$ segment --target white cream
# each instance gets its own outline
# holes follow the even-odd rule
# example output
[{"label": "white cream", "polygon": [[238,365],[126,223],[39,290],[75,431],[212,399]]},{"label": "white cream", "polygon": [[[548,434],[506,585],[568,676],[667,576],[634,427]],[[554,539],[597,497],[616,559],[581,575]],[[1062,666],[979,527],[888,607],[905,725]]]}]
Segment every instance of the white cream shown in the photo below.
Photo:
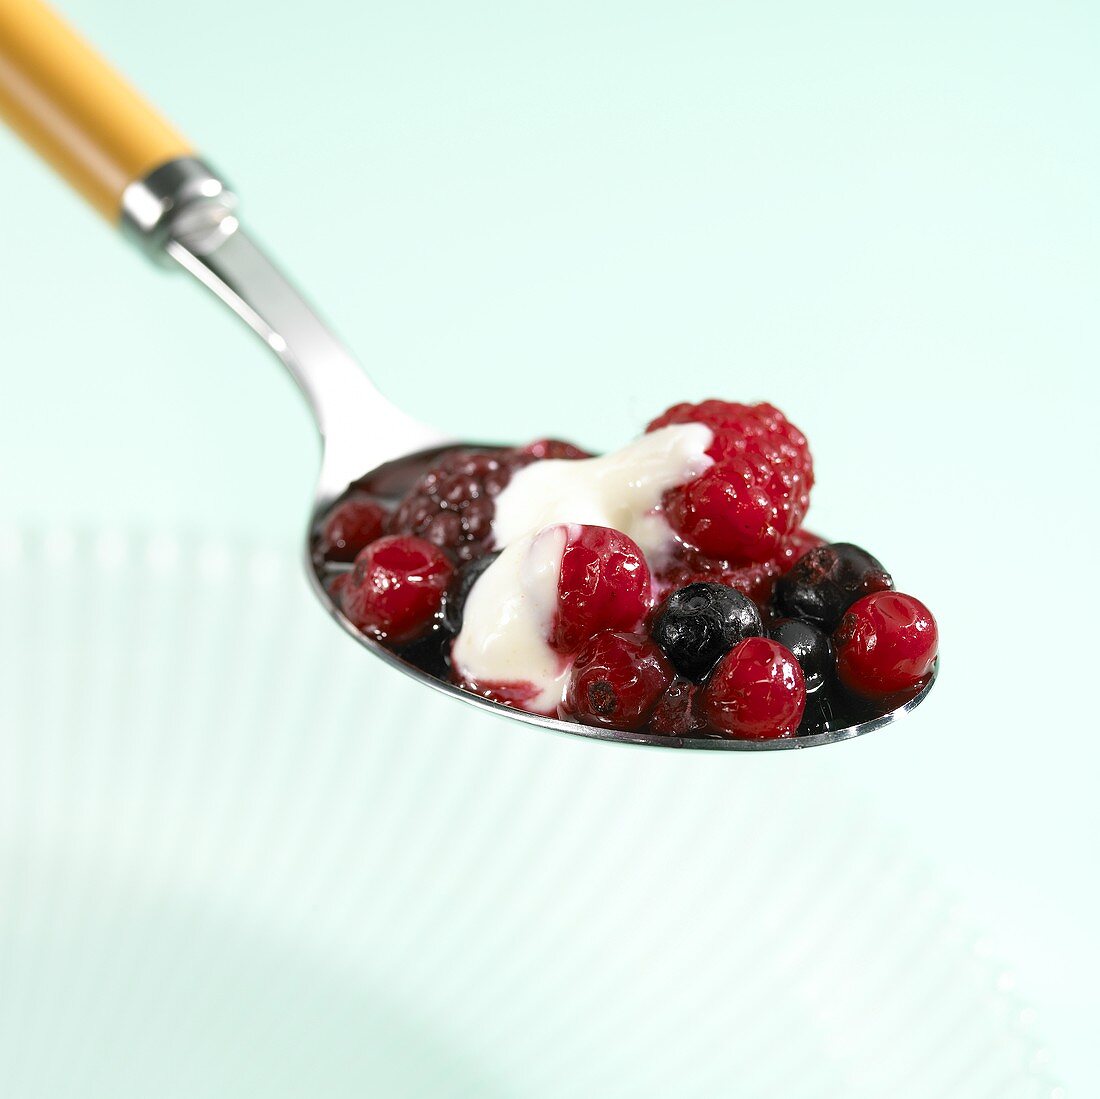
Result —
[{"label": "white cream", "polygon": [[665,492],[700,475],[713,461],[705,454],[714,437],[706,425],[691,423],[666,427],[644,435],[618,450],[600,457],[581,460],[541,460],[519,471],[496,499],[493,526],[495,545],[502,548],[550,524],[573,523],[610,527],[626,534],[637,543],[651,564],[659,561],[672,542],[672,532],[662,515],[656,511]]},{"label": "white cream", "polygon": [[706,453],[714,435],[704,424],[672,425],[645,435],[610,455],[584,460],[542,460],[519,471],[496,500],[493,527],[495,545],[504,550],[475,583],[467,597],[462,626],[452,649],[453,666],[470,685],[510,685],[518,695],[528,687],[530,696],[515,701],[523,708],[552,715],[561,701],[571,662],[547,644],[556,608],[561,561],[572,524],[598,525],[619,530],[636,541],[652,567],[667,553],[674,537],[658,507],[665,492],[698,476],[713,463]]},{"label": "white cream", "polygon": [[552,526],[512,542],[472,586],[464,608],[463,625],[452,648],[452,662],[470,685],[509,685],[518,690],[529,684],[531,695],[518,703],[524,709],[553,715],[560,703],[570,662],[547,644],[557,603],[557,592],[561,563],[568,537],[567,526]]}]

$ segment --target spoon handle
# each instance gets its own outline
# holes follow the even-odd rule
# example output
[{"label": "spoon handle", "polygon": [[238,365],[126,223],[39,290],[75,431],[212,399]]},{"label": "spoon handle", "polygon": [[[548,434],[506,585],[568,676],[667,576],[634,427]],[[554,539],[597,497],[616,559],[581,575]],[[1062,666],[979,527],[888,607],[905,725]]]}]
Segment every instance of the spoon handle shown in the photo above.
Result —
[{"label": "spoon handle", "polygon": [[16,131],[109,222],[120,223],[125,189],[165,162],[192,155],[191,143],[166,120],[52,9],[39,0],[4,0],[0,5],[0,113]]}]

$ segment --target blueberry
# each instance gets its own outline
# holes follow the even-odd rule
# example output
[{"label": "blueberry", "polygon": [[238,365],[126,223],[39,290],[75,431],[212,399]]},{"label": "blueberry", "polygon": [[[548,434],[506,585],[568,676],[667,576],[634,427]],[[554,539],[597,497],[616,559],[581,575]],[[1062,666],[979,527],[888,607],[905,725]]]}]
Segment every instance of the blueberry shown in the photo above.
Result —
[{"label": "blueberry", "polygon": [[836,628],[845,612],[856,600],[873,592],[893,589],[893,581],[878,560],[859,547],[849,543],[834,543],[817,547],[806,553],[775,586],[776,604],[781,614],[813,623],[830,633]]},{"label": "blueberry", "polygon": [[461,628],[465,603],[471,589],[476,581],[499,556],[499,552],[487,554],[473,559],[460,568],[447,595],[442,612],[442,627],[452,634],[457,635]]},{"label": "blueberry", "polygon": [[794,655],[802,670],[807,693],[816,692],[833,677],[835,669],[835,660],[830,639],[824,632],[812,624],[794,619],[781,619],[769,631],[770,638],[785,647]]},{"label": "blueberry", "polygon": [[651,631],[653,639],[665,653],[680,674],[696,682],[701,682],[725,654],[746,637],[761,635],[763,631],[758,609],[751,600],[736,589],[715,582],[697,582],[689,585],[669,595],[657,610]]}]

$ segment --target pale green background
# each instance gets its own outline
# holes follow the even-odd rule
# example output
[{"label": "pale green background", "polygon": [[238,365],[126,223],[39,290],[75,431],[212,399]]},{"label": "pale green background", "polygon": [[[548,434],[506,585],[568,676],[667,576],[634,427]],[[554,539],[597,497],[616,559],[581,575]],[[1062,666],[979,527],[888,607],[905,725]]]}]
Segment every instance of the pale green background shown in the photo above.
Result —
[{"label": "pale green background", "polygon": [[[476,437],[566,434],[597,448],[618,444],[672,400],[714,395],[775,401],[810,435],[819,474],[811,526],[868,545],[941,616],[945,678],[912,732],[800,757],[715,761],[853,781],[917,847],[990,931],[1040,1013],[1060,1071],[1082,1096],[1100,1089],[1095,1053],[1097,948],[1095,651],[1083,648],[1097,613],[1095,496],[1100,214],[1097,54],[1100,10],[1090,3],[926,4],[363,4],[359,3],[134,5],[117,0],[69,0],[62,7],[188,132],[243,193],[245,217],[309,290],[390,396],[443,427]],[[0,163],[8,214],[0,234],[3,379],[0,504],[10,521],[246,533],[292,551],[310,493],[317,446],[296,393],[252,338],[184,281],[160,276],[117,242],[11,139],[0,134]]]}]

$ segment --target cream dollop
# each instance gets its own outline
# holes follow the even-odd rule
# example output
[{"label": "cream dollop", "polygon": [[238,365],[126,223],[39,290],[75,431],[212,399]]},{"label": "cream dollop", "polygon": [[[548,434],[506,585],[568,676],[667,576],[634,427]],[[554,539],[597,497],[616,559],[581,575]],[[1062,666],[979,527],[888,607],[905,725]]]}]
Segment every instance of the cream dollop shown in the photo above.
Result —
[{"label": "cream dollop", "polygon": [[524,709],[553,715],[562,698],[569,667],[569,660],[549,647],[548,640],[557,604],[557,592],[561,563],[570,532],[566,525],[550,526],[511,543],[478,579],[469,592],[463,612],[463,625],[452,647],[452,662],[466,683],[476,688],[508,686]]},{"label": "cream dollop", "polygon": [[507,688],[518,706],[536,712],[553,714],[561,702],[571,661],[547,644],[556,608],[561,561],[573,524],[605,526],[623,532],[639,545],[652,568],[660,563],[673,544],[673,534],[658,507],[665,492],[698,476],[713,463],[706,453],[714,437],[706,425],[691,423],[668,426],[643,436],[609,455],[583,460],[542,460],[518,471],[496,500],[493,528],[495,545],[503,551],[478,579],[467,596],[461,629],[452,648],[452,664],[463,680],[474,687]]},{"label": "cream dollop", "polygon": [[496,500],[493,527],[495,545],[502,548],[546,526],[559,523],[574,523],[609,527],[625,533],[636,542],[652,565],[666,554],[674,536],[658,508],[665,491],[694,479],[713,463],[706,453],[714,438],[710,429],[701,423],[668,426],[642,436],[614,452],[587,460],[541,460],[517,472]]}]

